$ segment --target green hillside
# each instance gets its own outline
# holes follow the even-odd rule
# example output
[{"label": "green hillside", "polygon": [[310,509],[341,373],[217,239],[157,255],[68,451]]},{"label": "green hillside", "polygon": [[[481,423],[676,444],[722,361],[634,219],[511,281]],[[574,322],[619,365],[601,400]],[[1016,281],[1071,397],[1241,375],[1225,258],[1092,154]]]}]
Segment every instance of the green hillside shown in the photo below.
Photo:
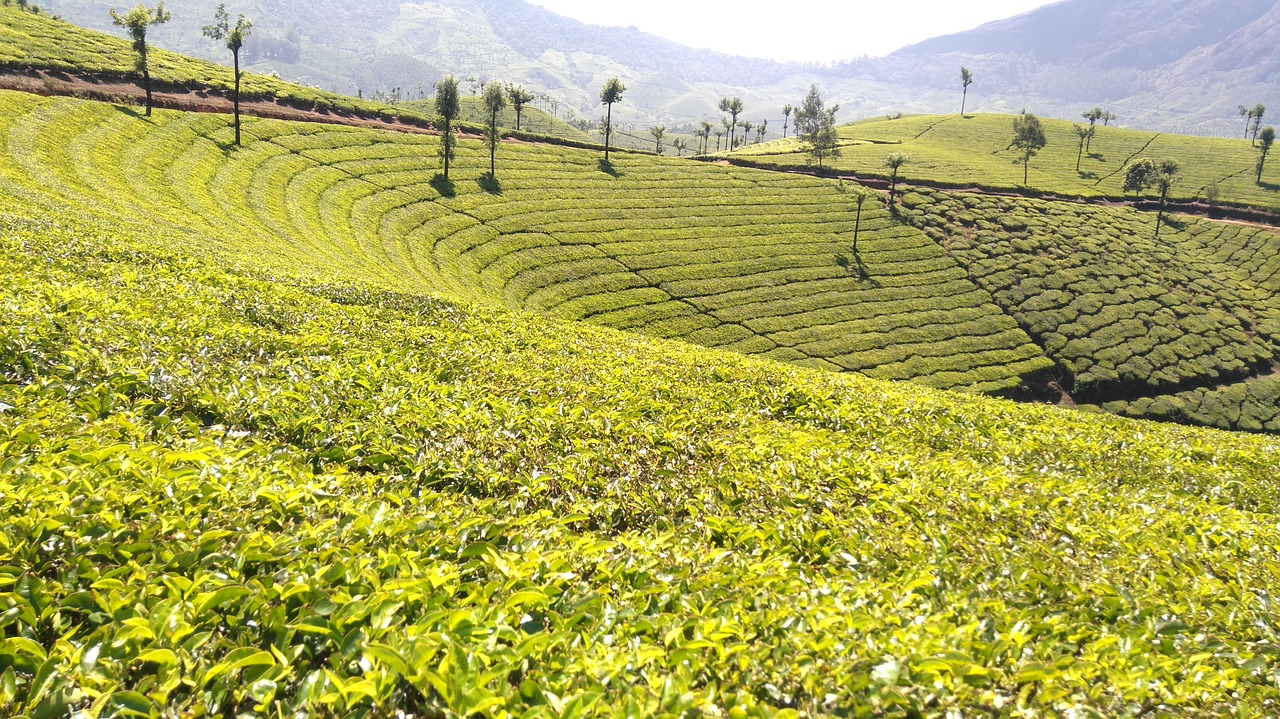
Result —
[{"label": "green hillside", "polygon": [[[696,715],[741,717],[1026,715],[1218,717],[1266,715],[1280,698],[1280,617],[1269,595],[1280,582],[1277,440],[1104,417],[818,371],[491,307],[599,257],[556,249],[563,262],[535,265],[549,232],[590,232],[612,220],[591,206],[541,215],[523,199],[519,167],[532,167],[549,196],[576,197],[590,187],[658,185],[674,161],[629,157],[611,177],[570,152],[551,176],[538,148],[504,149],[503,197],[473,191],[460,176],[455,197],[439,197],[419,173],[431,139],[254,120],[244,150],[230,150],[225,118],[160,112],[150,120],[108,105],[3,94],[0,246],[0,603],[0,714],[35,716],[364,716],[607,717]],[[807,180],[690,166],[755,195],[781,191],[789,203],[820,194]],[[503,237],[488,224],[526,228],[507,237],[529,251],[464,256]],[[430,282],[476,302],[419,291]],[[616,214],[645,217],[634,204]]]},{"label": "green hillside", "polygon": [[[924,191],[907,193],[902,200],[909,220],[935,239],[1056,362],[1058,383],[1080,403],[1098,403],[1120,413],[1252,430],[1280,431],[1280,377],[1273,374],[1280,361],[1280,236],[1275,230],[1175,217],[1156,240],[1151,213],[1073,203]],[[1172,394],[1207,395],[1221,395],[1213,401],[1165,396]]]},{"label": "green hillside", "polygon": [[286,270],[324,258],[326,276],[364,279],[392,287],[431,291],[763,356],[890,378],[991,392],[1011,392],[1052,363],[933,240],[869,204],[860,222],[860,247],[867,280],[837,263],[857,220],[847,198],[824,180],[640,156],[622,156],[604,173],[598,153],[543,145],[505,144],[499,155],[498,188],[476,180],[488,163],[480,141],[463,141],[453,186],[438,183],[437,138],[316,125],[254,120],[245,125],[247,146],[233,153],[219,139],[225,117],[161,112],[148,122],[107,105],[6,93],[0,96],[0,134],[9,152],[9,175],[32,192],[123,218],[145,213],[181,231],[237,235],[220,243],[248,261]]},{"label": "green hillside", "polygon": [[[1207,199],[1280,211],[1280,162],[1268,161],[1261,186],[1256,180],[1258,149],[1245,140],[1193,137],[1098,126],[1077,172],[1076,165],[1079,143],[1071,122],[1042,118],[1047,141],[1045,149],[1029,162],[1028,186],[1036,191],[1082,197],[1122,197],[1123,169],[1130,160],[1140,157],[1177,160],[1183,175],[1170,192],[1171,199]],[[906,179],[955,187],[1022,188],[1023,166],[1012,145],[1011,115],[936,116],[929,115],[863,121],[839,127],[841,156],[831,167],[843,172],[888,177],[883,161],[887,154],[900,151],[912,157],[900,175]],[[795,137],[746,147],[732,156],[751,161],[794,166],[807,165],[801,142]]]},{"label": "green hillside", "polygon": [[[129,41],[53,19],[46,15],[19,11],[16,6],[0,6],[0,70],[27,70],[72,71],[105,78],[132,78],[134,74],[134,52]],[[430,102],[401,102],[393,105],[356,98],[283,81],[276,77],[244,73],[242,77],[242,97],[246,100],[271,99],[297,108],[331,113],[349,113],[371,118],[397,119],[424,125],[434,122],[434,109]],[[230,67],[154,48],[149,51],[151,74],[157,84],[196,91],[213,90],[229,94],[234,85],[233,71]],[[526,133],[583,142],[591,141],[584,133],[536,108],[528,107],[523,114],[522,128]],[[476,98],[463,98],[463,121],[479,128],[484,121]],[[510,128],[516,127],[514,111],[507,110],[500,125]]]}]

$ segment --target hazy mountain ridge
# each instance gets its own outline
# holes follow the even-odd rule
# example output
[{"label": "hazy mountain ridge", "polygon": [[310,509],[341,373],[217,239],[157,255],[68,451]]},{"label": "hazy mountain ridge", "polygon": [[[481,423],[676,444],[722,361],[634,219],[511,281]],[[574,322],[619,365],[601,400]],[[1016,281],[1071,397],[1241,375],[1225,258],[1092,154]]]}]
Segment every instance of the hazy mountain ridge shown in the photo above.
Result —
[{"label": "hazy mountain ridge", "polygon": [[[1236,132],[1235,106],[1280,101],[1280,11],[1271,0],[1126,0],[1065,0],[1022,15],[909,46],[884,58],[861,58],[827,67],[739,57],[688,47],[636,29],[588,25],[522,0],[378,0],[356,5],[327,0],[302,5],[281,0],[249,0],[231,11],[247,13],[257,24],[247,49],[249,68],[328,89],[367,94],[399,88],[406,98],[429,94],[436,79],[447,72],[480,82],[491,78],[522,83],[547,97],[545,106],[562,117],[597,120],[599,84],[615,74],[630,88],[614,119],[635,131],[657,121],[679,126],[718,116],[716,101],[726,93],[743,96],[748,120],[769,119],[774,135],[781,129],[781,105],[798,102],[810,82],[818,82],[829,100],[842,104],[841,120],[899,112],[958,111],[959,65],[971,67],[977,79],[969,94],[969,109],[1016,112],[1024,108],[1045,115],[1072,118],[1086,107],[1102,104],[1117,112],[1121,123],[1155,129],[1228,135]],[[155,30],[157,45],[220,61],[224,52],[198,34],[216,4],[215,0],[185,0],[172,4],[174,23]],[[82,25],[111,30],[107,0],[47,0],[44,7]]]}]

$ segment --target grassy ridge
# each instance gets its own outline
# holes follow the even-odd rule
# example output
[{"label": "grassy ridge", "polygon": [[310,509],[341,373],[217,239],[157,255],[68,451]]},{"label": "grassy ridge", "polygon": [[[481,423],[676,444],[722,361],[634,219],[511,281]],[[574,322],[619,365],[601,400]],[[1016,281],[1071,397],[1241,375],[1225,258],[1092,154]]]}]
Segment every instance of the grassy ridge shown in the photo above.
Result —
[{"label": "grassy ridge", "polygon": [[147,212],[175,227],[210,235],[217,246],[253,262],[284,269],[302,266],[322,276],[357,278],[391,287],[412,287],[733,350],[894,379],[915,379],[937,386],[1009,392],[1052,363],[935,242],[870,204],[862,215],[860,249],[869,277],[863,280],[835,261],[847,249],[855,218],[847,199],[823,180],[627,155],[603,172],[597,154],[545,146],[505,145],[500,153],[498,184],[474,180],[487,159],[479,142],[463,141],[454,185],[439,183],[435,138],[254,119],[244,127],[250,141],[238,152],[225,147],[225,118],[162,113],[149,122],[103,105],[7,93],[0,135],[8,148],[11,178],[30,192],[88,208],[108,208],[121,217]]},{"label": "grassy ridge", "polygon": [[[1172,199],[1201,199],[1213,197],[1218,201],[1280,211],[1280,163],[1268,162],[1260,185],[1256,182],[1255,167],[1259,151],[1246,140],[1191,137],[1100,126],[1076,171],[1078,143],[1070,122],[1042,118],[1048,145],[1030,162],[1028,187],[1039,191],[1081,197],[1122,197],[1123,168],[1134,157],[1171,158],[1180,163],[1183,176],[1169,193]],[[912,158],[900,174],[909,180],[1010,189],[1022,188],[1023,167],[1013,147],[1010,115],[929,116],[857,122],[839,127],[842,156],[831,166],[845,172],[888,177],[882,161],[891,152],[904,152]],[[797,166],[807,164],[798,139],[789,139],[745,147],[733,155],[742,159]]]},{"label": "grassy ridge", "polygon": [[994,714],[1203,717],[1266,714],[1279,702],[1276,606],[1265,598],[1280,582],[1276,441],[1027,406],[794,367],[368,286],[227,270],[225,253],[149,213],[121,222],[110,209],[53,207],[46,195],[39,205],[17,196],[0,211],[0,455],[0,676],[0,714],[150,716],[161,712],[337,716],[659,716],[689,712],[757,717]]},{"label": "grassy ridge", "polygon": [[[7,6],[0,6],[0,68],[21,69],[65,70],[109,77],[133,78],[135,53],[129,41]],[[354,114],[364,117],[428,124],[435,122],[434,109],[430,102],[402,102],[394,105],[370,101],[287,82],[275,77],[244,73],[242,77],[242,97],[247,100],[271,99],[306,110]],[[229,94],[234,86],[233,70],[229,67],[152,47],[149,52],[151,76],[158,83],[197,90],[212,89]],[[584,133],[536,108],[525,108],[521,130],[526,133],[581,142],[591,142]],[[482,126],[485,120],[477,98],[463,98],[461,120],[474,128]],[[509,109],[501,116],[501,127],[515,127],[515,113]]]}]

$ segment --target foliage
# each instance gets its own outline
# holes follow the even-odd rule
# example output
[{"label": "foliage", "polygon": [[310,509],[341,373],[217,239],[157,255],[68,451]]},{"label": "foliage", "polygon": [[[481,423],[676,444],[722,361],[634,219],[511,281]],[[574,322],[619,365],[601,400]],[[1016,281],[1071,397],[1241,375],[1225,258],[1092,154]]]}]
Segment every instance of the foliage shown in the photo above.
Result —
[{"label": "foliage", "polygon": [[838,103],[827,108],[816,85],[812,85],[801,106],[795,110],[795,125],[797,137],[804,143],[807,156],[821,168],[824,160],[838,158],[840,154],[838,133],[836,129],[835,116],[839,109]]},{"label": "foliage", "polygon": [[489,148],[490,158],[490,170],[489,175],[491,179],[496,178],[496,150],[501,138],[501,134],[498,122],[499,115],[506,106],[506,95],[501,84],[494,80],[485,86],[482,97],[482,102],[486,110],[487,116],[485,139]]},{"label": "foliage", "polygon": [[1027,185],[1027,174],[1030,159],[1046,146],[1047,141],[1040,119],[1033,114],[1024,113],[1014,117],[1012,122],[1014,135],[1012,146],[1018,150],[1020,160],[1024,169],[1023,185]]},{"label": "foliage", "polygon": [[[1168,157],[1178,160],[1184,179],[1170,190],[1170,202],[1202,198],[1211,186],[1219,189],[1219,203],[1280,211],[1280,183],[1259,184],[1255,181],[1258,152],[1248,141],[1175,135],[1101,126],[1096,127],[1097,150],[1087,144],[1080,172],[1074,170],[1078,140],[1071,122],[1040,118],[1048,144],[1038,153],[1037,170],[1026,187],[1036,191],[1085,198],[1122,198],[1123,171],[1130,159],[1141,156]],[[841,157],[828,166],[840,174],[889,178],[882,162],[889,146],[913,157],[913,179],[945,187],[978,187],[996,190],[1023,189],[1023,167],[1010,143],[1008,115],[978,114],[962,119],[955,114],[907,116],[900,119],[863,121],[839,126]],[[770,166],[802,168],[808,163],[801,144],[793,139],[773,141],[744,149],[734,161],[743,164],[756,162]]]},{"label": "foliage", "polygon": [[724,125],[729,141],[727,151],[731,152],[736,148],[735,135],[738,117],[744,109],[744,105],[741,98],[736,96],[731,98],[726,96],[719,101],[718,108],[723,112],[729,113],[730,117],[725,119]]},{"label": "foliage", "polygon": [[1257,182],[1261,184],[1266,159],[1272,147],[1275,140],[1275,129],[1269,126],[1262,130],[1260,135],[1259,156],[1257,164]]},{"label": "foliage", "polygon": [[516,129],[521,130],[521,118],[523,113],[524,107],[535,99],[534,94],[520,86],[512,83],[507,90],[508,98],[516,116]]},{"label": "foliage", "polygon": [[607,106],[607,115],[603,124],[603,132],[605,139],[605,162],[609,163],[610,142],[613,131],[611,116],[613,104],[620,101],[626,89],[617,77],[612,77],[606,82],[601,91],[600,96],[601,102]]},{"label": "foliage", "polygon": [[135,70],[142,75],[146,94],[146,115],[150,116],[152,112],[152,89],[148,58],[147,31],[149,27],[166,23],[173,17],[165,8],[163,0],[155,8],[149,9],[140,3],[131,10],[122,14],[111,8],[109,12],[114,24],[127,30],[132,40],[136,59]]},{"label": "foliage", "polygon": [[449,180],[449,171],[451,162],[456,155],[457,140],[454,132],[453,123],[459,113],[458,88],[458,80],[451,75],[445,75],[436,83],[435,88],[434,106],[440,118],[441,138],[439,146],[439,155],[443,163],[442,173],[445,180]]},{"label": "foliage", "polygon": [[[1268,369],[1280,350],[1280,259],[1274,256],[1280,237],[1271,232],[1185,218],[1158,244],[1143,231],[1144,214],[1133,210],[961,194],[915,192],[909,198],[913,221],[923,226],[1018,323],[1061,367],[1060,384],[1082,402],[1105,404],[1114,395],[1157,397],[1197,386],[1209,388],[1245,380]],[[1229,427],[1242,409],[1223,404],[1212,424]]]}]

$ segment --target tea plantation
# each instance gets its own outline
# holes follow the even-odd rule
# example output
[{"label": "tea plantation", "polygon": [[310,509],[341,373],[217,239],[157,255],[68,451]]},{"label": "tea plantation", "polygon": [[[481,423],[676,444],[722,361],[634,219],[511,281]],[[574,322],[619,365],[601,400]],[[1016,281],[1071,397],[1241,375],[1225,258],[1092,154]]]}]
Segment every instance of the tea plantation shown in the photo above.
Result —
[{"label": "tea plantation", "polygon": [[[0,717],[733,717],[1269,717],[1280,713],[1280,438],[1119,418],[1100,411],[1276,431],[1277,233],[1175,217],[1155,241],[1149,212],[931,191],[911,192],[892,214],[873,200],[857,216],[849,195],[817,178],[625,153],[606,166],[595,151],[504,142],[493,178],[481,143],[463,139],[450,181],[440,176],[437,137],[247,118],[244,147],[233,147],[228,119],[0,91]],[[1032,393],[1049,386],[1097,413],[980,396]],[[75,64],[89,46],[66,43]]]},{"label": "tea plantation", "polygon": [[[936,243],[918,230],[896,221],[877,203],[867,203],[859,222],[848,199],[828,181],[626,154],[602,171],[598,153],[543,145],[503,145],[496,183],[477,179],[488,160],[479,141],[464,141],[452,183],[438,181],[437,138],[310,124],[249,120],[246,147],[234,151],[225,144],[223,117],[160,112],[147,122],[128,110],[73,100],[4,93],[0,95],[0,140],[11,154],[0,161],[14,181],[35,193],[123,218],[147,215],[181,231],[207,232],[224,251],[280,269],[300,267],[329,278],[359,278],[399,289],[430,290],[622,329],[890,379],[915,379],[934,386],[1011,393],[1053,364]],[[855,222],[860,224],[860,254],[869,277],[862,278],[835,261],[848,248]]]},{"label": "tea plantation", "polygon": [[[49,172],[57,197],[18,187],[8,166],[0,229],[0,573],[0,715],[51,716],[591,716],[1268,716],[1280,707],[1280,622],[1273,593],[1280,580],[1278,441],[1027,405],[760,361],[751,358],[337,278],[373,263],[357,245],[237,248],[241,225],[198,224],[178,193],[167,200],[189,226],[158,216],[163,189],[130,221],[109,205],[110,193],[76,196],[109,176]],[[279,269],[284,250],[315,256],[291,276]]]},{"label": "tea plantation", "polygon": [[[1280,212],[1280,163],[1268,161],[1259,185],[1255,172],[1259,150],[1247,140],[1192,137],[1096,125],[1096,134],[1076,171],[1079,141],[1073,130],[1073,122],[1042,118],[1047,144],[1029,164],[1028,187],[1035,191],[1082,197],[1122,197],[1124,167],[1135,158],[1176,159],[1183,175],[1170,191],[1170,199],[1206,199]],[[1022,189],[1023,167],[1012,142],[1011,115],[922,115],[856,122],[839,127],[841,156],[832,166],[839,171],[870,176],[889,177],[882,163],[888,154],[901,151],[911,159],[901,170],[900,178],[955,187]],[[795,138],[749,146],[732,154],[740,161],[799,167],[809,166],[800,141]]]},{"label": "tea plantation", "polygon": [[[1145,395],[1143,403],[1125,402],[1107,408],[1126,413],[1138,413],[1228,427],[1280,430],[1280,413],[1269,377],[1232,389],[1215,403],[1181,416],[1153,402],[1161,396],[1195,387],[1197,394],[1261,375],[1269,375],[1280,351],[1280,303],[1274,250],[1280,239],[1274,231],[1187,218],[1173,218],[1156,240],[1151,215],[1127,209],[956,193],[910,192],[902,199],[913,222],[926,229],[1059,365],[1058,381],[1082,403]],[[1255,405],[1241,420],[1242,404]]]}]

